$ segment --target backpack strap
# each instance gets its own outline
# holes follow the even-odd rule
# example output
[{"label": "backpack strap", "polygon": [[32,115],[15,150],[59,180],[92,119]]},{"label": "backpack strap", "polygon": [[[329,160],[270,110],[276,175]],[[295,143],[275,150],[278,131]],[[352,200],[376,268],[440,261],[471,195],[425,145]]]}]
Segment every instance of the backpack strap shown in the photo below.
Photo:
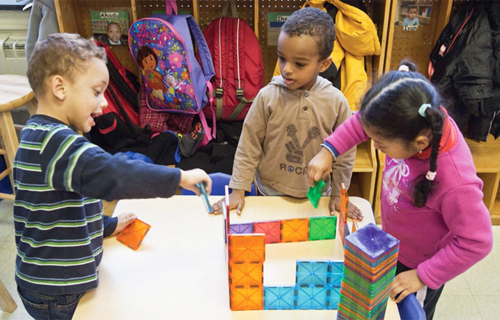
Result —
[{"label": "backpack strap", "polygon": [[178,10],[177,5],[175,0],[166,0],[165,3],[165,11],[167,15],[176,15],[178,14]]},{"label": "backpack strap", "polygon": [[[226,121],[234,121],[244,108],[247,104],[253,102],[254,99],[247,100],[244,96],[244,90],[242,84],[242,79],[244,76],[244,72],[240,72],[243,66],[240,66],[240,61],[239,57],[245,55],[244,48],[240,47],[240,37],[243,37],[243,28],[239,28],[240,19],[237,20],[238,25],[236,35],[236,46],[237,60],[236,58],[237,68],[236,73],[237,77],[236,82],[237,86],[236,91],[236,96],[239,101],[238,105],[234,108],[229,117],[227,117]],[[216,99],[216,114],[217,120],[221,120],[223,113],[223,96],[224,90],[222,87],[222,79],[221,82],[221,87],[217,88],[215,93]],[[226,3],[226,7],[230,1],[234,6],[234,2],[232,0],[228,0]],[[219,36],[221,32],[221,28],[219,26]],[[219,52],[219,56],[221,56],[221,52]]]},{"label": "backpack strap", "polygon": [[225,17],[227,14],[228,8],[230,4],[231,7],[231,11],[232,17],[237,18],[238,18],[238,15],[236,7],[235,0],[226,0],[226,2],[223,8],[223,10],[221,16],[221,17]]},{"label": "backpack strap", "polygon": [[211,54],[205,39],[201,30],[199,26],[196,22],[192,16],[188,15],[186,18],[190,31],[197,47],[198,53],[199,51],[199,56],[205,77],[205,81],[210,81],[215,74]]}]

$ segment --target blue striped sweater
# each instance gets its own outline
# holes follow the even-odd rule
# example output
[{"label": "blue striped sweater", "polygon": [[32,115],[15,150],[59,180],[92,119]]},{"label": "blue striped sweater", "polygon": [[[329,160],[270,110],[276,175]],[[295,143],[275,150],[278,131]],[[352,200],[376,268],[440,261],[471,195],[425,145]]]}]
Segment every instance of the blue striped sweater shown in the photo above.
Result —
[{"label": "blue striped sweater", "polygon": [[129,159],[123,154],[111,155],[89,141],[64,124],[52,118],[41,115],[33,115],[21,133],[21,142],[14,161],[14,176],[16,195],[14,207],[15,238],[18,250],[15,275],[18,285],[37,292],[49,294],[71,294],[85,291],[97,287],[98,281],[97,269],[103,255],[102,242],[103,237],[102,206],[101,199],[110,200],[132,198],[170,197],[174,194],[179,184],[180,170]]}]

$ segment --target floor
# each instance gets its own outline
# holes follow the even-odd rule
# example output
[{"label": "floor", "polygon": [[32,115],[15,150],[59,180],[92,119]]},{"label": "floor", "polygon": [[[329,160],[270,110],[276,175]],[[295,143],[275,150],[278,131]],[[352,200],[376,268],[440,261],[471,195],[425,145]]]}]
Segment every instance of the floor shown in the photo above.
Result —
[{"label": "floor", "polygon": [[[494,247],[490,255],[463,274],[451,281],[446,285],[436,311],[435,320],[495,320],[500,318],[500,276],[500,226],[494,226]],[[14,276],[14,264],[16,252],[14,237],[14,229],[12,215],[12,201],[4,200],[0,202],[0,278],[19,307],[11,314],[0,311],[0,320],[30,319],[23,306],[16,291]],[[108,210],[112,210],[113,204],[108,204]]]}]

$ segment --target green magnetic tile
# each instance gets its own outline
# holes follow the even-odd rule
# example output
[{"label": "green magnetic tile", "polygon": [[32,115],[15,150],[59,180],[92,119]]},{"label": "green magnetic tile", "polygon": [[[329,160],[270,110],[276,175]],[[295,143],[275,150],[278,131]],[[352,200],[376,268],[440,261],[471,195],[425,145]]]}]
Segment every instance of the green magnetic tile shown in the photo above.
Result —
[{"label": "green magnetic tile", "polygon": [[395,275],[396,270],[395,268],[391,271],[389,272],[383,277],[374,282],[369,281],[365,278],[356,273],[352,272],[352,270],[346,268],[345,272],[344,273],[344,277],[348,279],[349,281],[361,284],[364,288],[370,288],[372,289],[377,287],[387,282],[392,282]]},{"label": "green magnetic tile", "polygon": [[[342,286],[340,291],[344,298],[350,300],[354,301],[362,307],[368,310],[373,308],[380,303],[389,296],[390,291],[391,287],[386,287],[384,291],[377,294],[377,296],[368,296],[363,293],[358,291],[354,293],[348,287]],[[369,300],[369,302],[363,300],[363,298]],[[352,298],[348,296],[350,294]]]},{"label": "green magnetic tile", "polygon": [[362,307],[355,301],[348,299],[347,300],[342,295],[338,306],[338,310],[344,309],[345,310],[349,310],[351,314],[358,314],[362,316],[362,319],[375,319],[380,312],[385,309],[387,303],[381,303],[376,306],[371,310],[367,310]]},{"label": "green magnetic tile", "polygon": [[326,217],[309,217],[309,240],[320,240],[335,239],[336,233],[337,216],[328,216]]}]

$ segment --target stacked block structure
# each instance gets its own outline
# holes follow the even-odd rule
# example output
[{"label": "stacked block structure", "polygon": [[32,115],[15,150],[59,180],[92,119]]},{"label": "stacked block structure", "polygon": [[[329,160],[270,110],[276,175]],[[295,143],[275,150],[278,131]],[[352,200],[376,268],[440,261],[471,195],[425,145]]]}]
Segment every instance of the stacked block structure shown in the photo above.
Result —
[{"label": "stacked block structure", "polygon": [[341,280],[343,269],[343,261],[314,261],[298,260],[296,266],[296,281],[295,286],[287,287],[264,287],[264,310],[322,310],[327,309],[336,310],[338,305]]},{"label": "stacked block structure", "polygon": [[345,238],[344,255],[344,270],[340,290],[340,299],[338,307],[338,320],[353,319],[383,319],[384,317],[391,286],[396,270],[396,266],[399,249],[399,241],[373,224],[368,224]]},{"label": "stacked block structure", "polygon": [[[335,239],[337,219],[336,215],[335,216],[316,217],[236,224],[230,224],[228,237],[228,259],[230,306],[231,310],[251,310],[336,309],[338,304],[343,265],[343,261],[312,261],[298,260],[296,268],[296,285],[289,287],[263,287],[263,264],[265,260],[265,245],[275,243],[309,241]],[[223,225],[227,226],[227,220]]]},{"label": "stacked block structure", "polygon": [[265,244],[277,243],[322,240],[335,239],[336,234],[337,216],[326,216],[324,217],[316,217],[292,219],[236,224],[230,224],[230,234],[265,234]]},{"label": "stacked block structure", "polygon": [[228,261],[229,281],[230,305],[231,310],[263,310],[263,264],[265,260],[265,236],[262,234],[230,234],[228,237],[229,248],[228,246],[229,257]]}]

